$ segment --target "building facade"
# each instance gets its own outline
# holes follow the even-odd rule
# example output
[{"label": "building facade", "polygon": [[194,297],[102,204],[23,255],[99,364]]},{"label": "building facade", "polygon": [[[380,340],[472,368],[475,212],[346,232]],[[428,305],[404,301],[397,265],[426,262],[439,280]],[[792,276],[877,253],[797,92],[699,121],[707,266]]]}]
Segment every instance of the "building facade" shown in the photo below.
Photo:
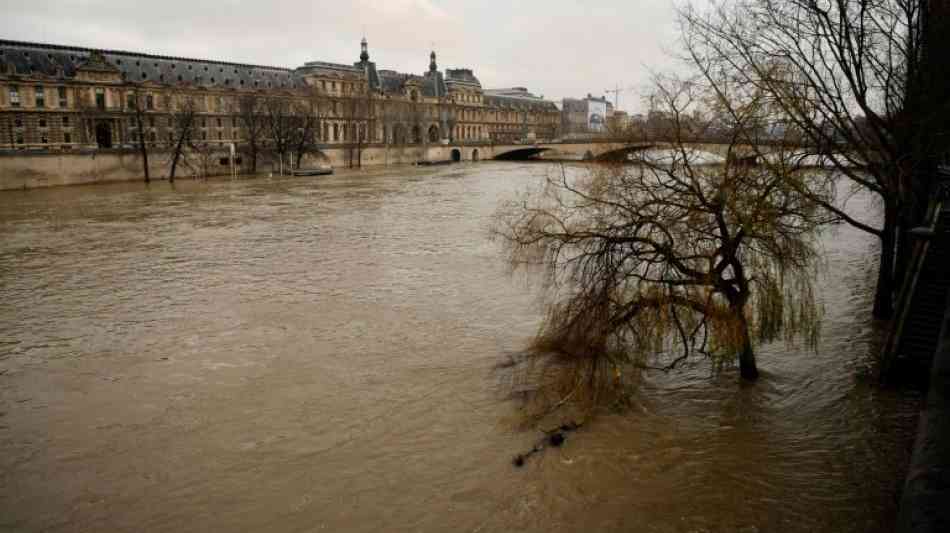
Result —
[{"label": "building facade", "polygon": [[607,133],[609,128],[608,119],[614,112],[613,106],[605,97],[595,97],[589,94],[584,98],[565,98],[562,102],[562,133],[566,138],[577,137],[582,137]]},{"label": "building facade", "polygon": [[[294,130],[306,130],[315,149],[340,145],[420,145],[436,143],[505,143],[555,139],[562,123],[557,106],[524,90],[485,90],[471,69],[439,70],[435,52],[430,53],[428,70],[418,75],[378,69],[363,38],[359,61],[349,64],[314,61],[294,69],[0,40],[0,148],[1,152],[133,149],[143,144],[153,150],[168,149],[183,137],[183,113],[188,112],[188,145],[210,149],[259,143],[264,148],[282,143],[279,121],[284,115],[295,115]],[[269,122],[257,132],[254,121]]]}]

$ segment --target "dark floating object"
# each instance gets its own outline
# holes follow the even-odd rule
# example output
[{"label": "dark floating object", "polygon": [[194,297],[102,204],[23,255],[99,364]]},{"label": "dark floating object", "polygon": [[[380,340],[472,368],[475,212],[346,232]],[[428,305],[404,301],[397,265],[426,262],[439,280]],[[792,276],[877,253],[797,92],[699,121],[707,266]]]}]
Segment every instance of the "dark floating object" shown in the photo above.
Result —
[{"label": "dark floating object", "polygon": [[545,445],[557,448],[562,446],[566,440],[566,433],[580,429],[583,425],[572,421],[564,424],[554,429],[543,431],[546,436],[529,451],[525,453],[516,455],[512,460],[512,464],[517,468],[523,467],[531,456],[544,450]]},{"label": "dark floating object", "polygon": [[297,169],[293,171],[293,176],[313,176],[328,175],[333,174],[333,168],[315,168],[313,169]]}]

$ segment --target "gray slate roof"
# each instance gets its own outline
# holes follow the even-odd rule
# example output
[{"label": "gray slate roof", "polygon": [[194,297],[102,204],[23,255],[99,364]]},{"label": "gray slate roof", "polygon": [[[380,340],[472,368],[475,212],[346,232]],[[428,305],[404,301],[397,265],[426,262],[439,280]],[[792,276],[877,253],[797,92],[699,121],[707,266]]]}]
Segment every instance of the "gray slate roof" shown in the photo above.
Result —
[{"label": "gray slate roof", "polygon": [[95,50],[86,48],[0,40],[0,63],[12,67],[12,73],[21,75],[44,74],[51,77],[65,79],[75,77],[77,71],[89,58],[94,51],[100,52],[109,63],[117,68],[128,81],[143,82],[147,81],[169,85],[184,84],[203,87],[247,89],[260,88],[287,88],[303,86],[303,80],[293,70],[285,68],[164,56],[109,50]]}]

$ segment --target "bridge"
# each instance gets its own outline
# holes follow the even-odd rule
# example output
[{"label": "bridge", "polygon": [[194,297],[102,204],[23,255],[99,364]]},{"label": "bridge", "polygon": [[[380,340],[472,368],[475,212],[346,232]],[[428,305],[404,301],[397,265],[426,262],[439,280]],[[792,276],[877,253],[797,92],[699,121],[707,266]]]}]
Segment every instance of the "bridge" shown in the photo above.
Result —
[{"label": "bridge", "polygon": [[[625,161],[630,154],[652,149],[674,148],[674,143],[657,141],[641,142],[606,141],[590,142],[574,142],[566,141],[517,144],[491,144],[482,142],[466,143],[455,143],[429,146],[426,151],[427,161],[453,161],[458,162],[469,161],[492,160],[523,161],[536,160]],[[738,146],[718,143],[690,143],[689,146],[695,150],[727,158],[731,147],[733,157],[746,158],[753,158],[764,152],[773,151],[777,148],[767,147]]]}]

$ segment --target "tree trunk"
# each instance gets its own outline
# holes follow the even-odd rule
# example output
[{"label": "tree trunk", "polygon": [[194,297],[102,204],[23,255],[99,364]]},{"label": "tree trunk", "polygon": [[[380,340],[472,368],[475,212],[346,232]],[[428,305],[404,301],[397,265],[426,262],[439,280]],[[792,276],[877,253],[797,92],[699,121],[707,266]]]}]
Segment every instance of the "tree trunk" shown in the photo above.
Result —
[{"label": "tree trunk", "polygon": [[140,144],[140,150],[143,161],[143,166],[145,183],[149,183],[150,181],[149,167],[148,156],[148,151],[145,145],[144,140]]},{"label": "tree trunk", "polygon": [[738,355],[739,359],[740,371],[741,378],[748,381],[756,381],[759,376],[759,372],[757,368],[756,360],[750,337],[748,323],[740,309],[740,323],[742,339],[742,348]]},{"label": "tree trunk", "polygon": [[149,183],[150,179],[148,157],[148,152],[146,142],[144,129],[141,114],[137,112],[136,118],[136,122],[139,134],[139,149],[143,162],[144,177],[145,183]]},{"label": "tree trunk", "polygon": [[182,145],[182,141],[180,140],[175,149],[175,150],[169,175],[169,182],[174,182],[176,172],[178,163],[183,149]]},{"label": "tree trunk", "polygon": [[879,260],[878,277],[873,310],[873,316],[879,320],[889,319],[893,314],[893,300],[896,280],[894,275],[895,267],[896,238],[898,227],[898,210],[892,201],[887,201],[885,208],[885,217],[884,226],[881,238]]}]

